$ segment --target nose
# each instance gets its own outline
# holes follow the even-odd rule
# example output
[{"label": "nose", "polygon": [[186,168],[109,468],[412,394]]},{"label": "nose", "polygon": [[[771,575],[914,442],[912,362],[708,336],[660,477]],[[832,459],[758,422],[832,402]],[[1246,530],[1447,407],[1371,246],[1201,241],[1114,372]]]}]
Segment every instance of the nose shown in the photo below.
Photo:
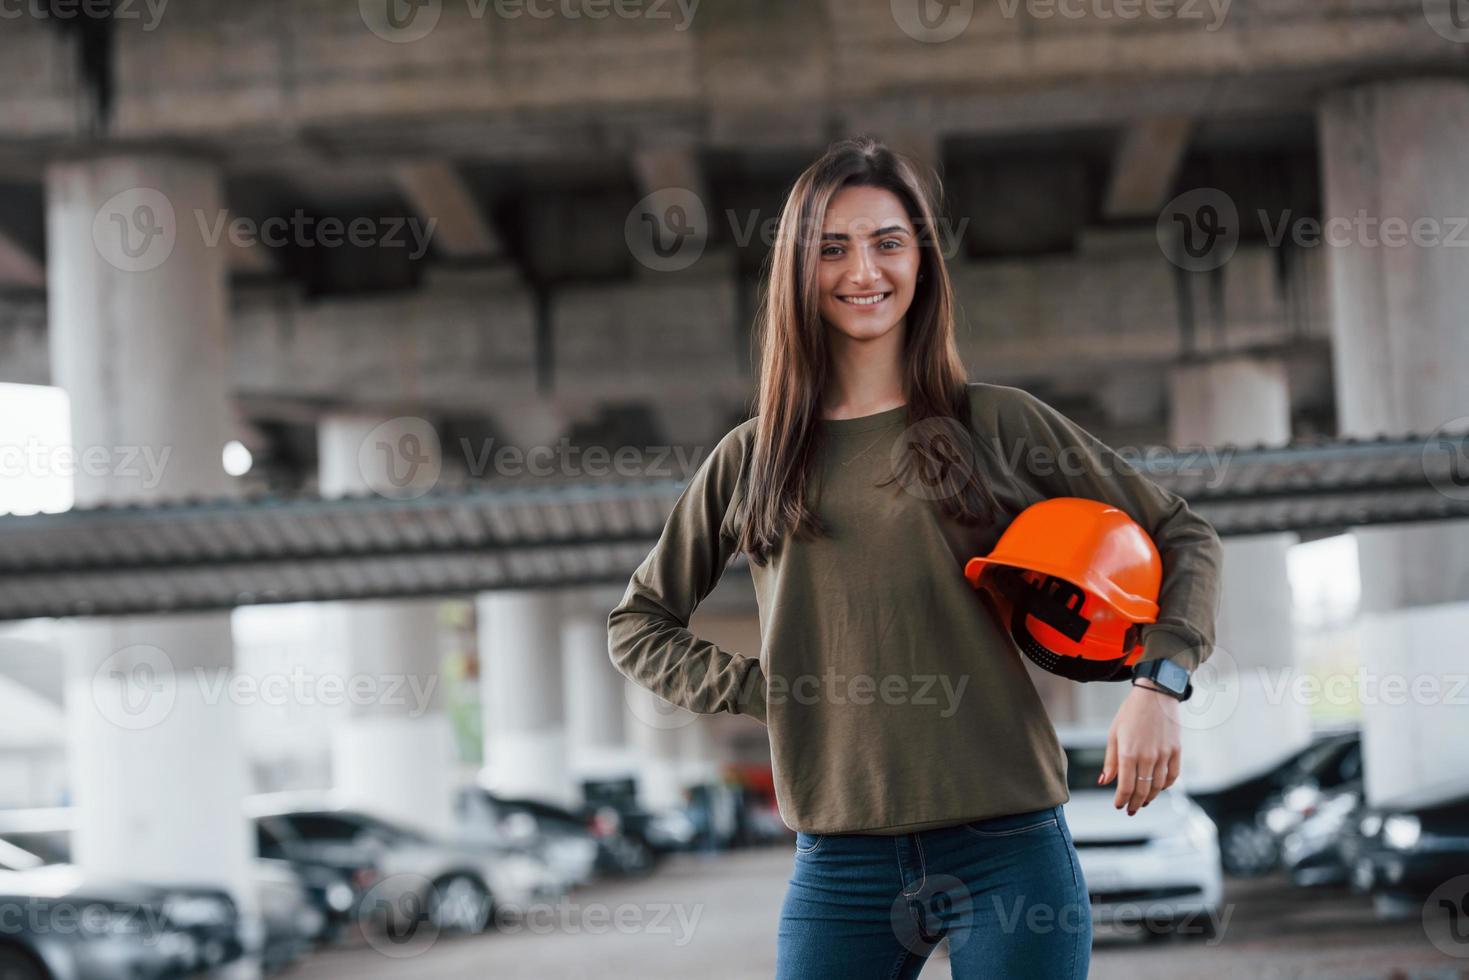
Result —
[{"label": "nose", "polygon": [[853,249],[854,259],[849,274],[849,279],[856,285],[866,286],[876,281],[879,275],[877,265],[872,256],[870,247],[863,245]]}]

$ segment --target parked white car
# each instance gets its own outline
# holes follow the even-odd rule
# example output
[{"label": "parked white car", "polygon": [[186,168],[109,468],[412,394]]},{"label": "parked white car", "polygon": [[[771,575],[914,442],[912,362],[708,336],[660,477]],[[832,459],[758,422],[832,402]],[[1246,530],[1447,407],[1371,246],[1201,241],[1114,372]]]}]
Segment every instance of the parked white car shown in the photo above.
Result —
[{"label": "parked white car", "polygon": [[1091,899],[1094,924],[1140,926],[1151,936],[1175,934],[1208,937],[1217,932],[1222,898],[1222,870],[1217,831],[1211,819],[1175,785],[1131,816],[1114,805],[1116,781],[1102,787],[1096,784],[1105,757],[1106,731],[1063,730],[1058,733],[1067,756],[1070,797],[1064,808]]}]

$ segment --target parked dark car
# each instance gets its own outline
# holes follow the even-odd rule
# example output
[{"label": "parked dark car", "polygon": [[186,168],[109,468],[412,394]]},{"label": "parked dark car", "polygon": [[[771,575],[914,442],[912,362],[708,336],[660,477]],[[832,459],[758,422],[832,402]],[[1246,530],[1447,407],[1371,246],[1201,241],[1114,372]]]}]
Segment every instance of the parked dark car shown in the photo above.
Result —
[{"label": "parked dark car", "polygon": [[1295,826],[1284,834],[1281,840],[1281,863],[1294,884],[1305,887],[1346,883],[1350,875],[1352,843],[1363,804],[1363,790],[1361,781],[1356,780],[1319,793],[1309,811]]},{"label": "parked dark car", "polygon": [[241,956],[236,908],[226,892],[213,890],[164,888],[84,874],[75,866],[54,864],[27,871],[0,871],[0,976],[8,980],[114,980],[121,977],[149,980],[186,976],[233,961]]},{"label": "parked dark car", "polygon": [[424,914],[437,929],[475,934],[488,928],[499,910],[514,916],[532,903],[563,894],[559,884],[541,859],[521,848],[479,846],[443,839],[360,811],[328,806],[303,808],[257,800],[250,803],[257,825],[267,828],[289,860],[345,865],[374,865],[382,874],[358,909],[359,922],[373,928],[391,924],[393,914]]},{"label": "parked dark car", "polygon": [[[157,885],[109,876],[89,875],[71,863],[70,831],[63,826],[58,829],[8,830],[0,834],[0,872],[27,874],[34,881],[47,881],[52,888],[66,887],[72,882],[92,883],[137,894],[157,894],[169,926],[188,934],[194,951],[188,970],[203,970],[231,962],[244,954],[247,945],[234,901],[225,890],[203,886],[184,887]],[[282,917],[304,909],[305,893],[297,877],[283,874],[283,869],[258,863],[252,868],[253,882],[263,908],[268,905],[275,917],[266,916],[265,931],[257,944],[263,965],[270,969],[281,968],[304,952],[310,937],[295,920],[283,925]],[[11,810],[14,824],[29,823],[34,827],[44,826],[41,817],[52,814],[64,825],[64,812],[38,811],[28,820]],[[0,971],[0,980],[10,979]]]},{"label": "parked dark car", "polygon": [[1469,875],[1469,797],[1464,797],[1418,809],[1364,808],[1357,818],[1347,853],[1353,889],[1371,894],[1380,912],[1394,913],[1403,907],[1416,912],[1435,889],[1456,876]]},{"label": "parked dark car", "polygon": [[[1218,826],[1223,869],[1233,877],[1253,877],[1265,874],[1279,866],[1281,837],[1298,823],[1312,804],[1311,785],[1320,790],[1340,785],[1343,762],[1354,757],[1360,768],[1360,735],[1354,731],[1321,732],[1307,745],[1268,770],[1223,789],[1203,793],[1189,792],[1190,796]],[[1275,817],[1276,827],[1267,824],[1267,811],[1285,801],[1285,794],[1295,786],[1303,787],[1289,801],[1299,808],[1288,822],[1285,808]]]},{"label": "parked dark car", "polygon": [[256,821],[258,855],[263,860],[276,860],[288,863],[300,878],[313,905],[321,917],[321,924],[315,940],[324,943],[336,941],[353,922],[357,914],[362,897],[380,877],[379,869],[365,859],[355,862],[343,855],[334,861],[322,858],[314,859],[299,853],[292,853],[265,823]]},{"label": "parked dark car", "polygon": [[461,834],[465,840],[479,844],[510,844],[524,846],[538,854],[568,890],[589,881],[596,873],[602,844],[590,821],[584,816],[547,802],[503,797],[477,786],[465,786],[456,793],[455,806]]}]

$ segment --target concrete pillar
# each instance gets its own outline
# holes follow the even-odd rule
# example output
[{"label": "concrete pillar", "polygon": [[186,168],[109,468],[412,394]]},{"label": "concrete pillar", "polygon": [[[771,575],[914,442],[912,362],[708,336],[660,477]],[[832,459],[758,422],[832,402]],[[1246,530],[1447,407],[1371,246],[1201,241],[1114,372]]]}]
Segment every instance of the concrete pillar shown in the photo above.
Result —
[{"label": "concrete pillar", "polygon": [[[1296,672],[1292,594],[1286,556],[1299,537],[1291,531],[1225,539],[1221,601],[1214,652],[1198,673],[1195,697],[1185,704],[1181,717],[1188,787],[1201,791],[1226,787],[1275,765],[1310,739],[1310,705],[1291,695]],[[1177,445],[1284,444],[1290,441],[1290,399],[1286,368],[1277,358],[1240,356],[1174,366],[1171,372],[1171,442]]]},{"label": "concrete pillar", "polygon": [[547,590],[510,590],[481,593],[476,600],[485,763],[484,782],[489,789],[504,796],[533,798],[564,805],[578,802],[581,794],[573,787],[568,760],[564,673],[562,665],[562,632],[558,593]]},{"label": "concrete pillar", "polygon": [[[455,749],[449,719],[444,708],[438,600],[414,598],[322,604],[322,613],[345,652],[348,666],[346,718],[332,733],[333,780],[336,791],[351,806],[443,835],[454,832]],[[329,497],[374,493],[405,497],[428,489],[439,473],[438,443],[427,423],[417,418],[342,414],[323,417],[318,430],[321,493]]]},{"label": "concrete pillar", "polygon": [[625,679],[623,688],[627,704],[626,716],[630,742],[638,760],[638,794],[640,803],[646,808],[656,809],[682,806],[685,802],[681,745],[687,737],[687,729],[699,719],[697,714],[675,706],[640,685]]},{"label": "concrete pillar", "polygon": [[[1343,436],[1469,430],[1469,401],[1463,380],[1469,370],[1469,331],[1464,330],[1464,311],[1469,308],[1469,255],[1463,247],[1464,174],[1469,171],[1469,82],[1453,78],[1427,78],[1363,84],[1329,94],[1318,109],[1325,217],[1348,223],[1326,250],[1338,416]],[[1375,681],[1363,704],[1366,790],[1372,804],[1415,805],[1469,792],[1469,755],[1457,750],[1469,737],[1469,711],[1451,702],[1454,676],[1462,675],[1462,639],[1469,627],[1469,522],[1357,529],[1362,586],[1362,642],[1364,677]],[[1380,686],[1383,682],[1420,690],[1401,697]]]},{"label": "concrete pillar", "polygon": [[717,736],[715,717],[710,715],[699,715],[686,730],[680,749],[680,777],[685,786],[706,783],[717,783],[722,781],[722,768],[723,756]]},{"label": "concrete pillar", "polygon": [[563,618],[562,633],[565,674],[565,709],[569,767],[572,780],[578,787],[583,780],[622,778],[636,773],[636,759],[628,743],[623,686],[626,679],[612,666],[607,656],[607,615],[620,597],[620,591],[573,590],[562,595]]},{"label": "concrete pillar", "polygon": [[[48,321],[52,378],[69,395],[73,444],[80,462],[73,482],[77,507],[231,495],[234,488],[221,463],[231,429],[227,359],[226,255],[197,234],[196,215],[215,216],[222,206],[220,172],[208,161],[162,153],[113,155],[54,162],[46,169]],[[173,616],[93,619],[61,624],[68,668],[65,689],[71,781],[79,818],[73,836],[74,859],[90,872],[154,881],[210,882],[230,889],[256,939],[260,914],[251,882],[253,834],[241,806],[249,783],[238,731],[238,707],[228,695],[233,650],[228,612]],[[250,976],[255,965],[245,962],[230,972]]]}]

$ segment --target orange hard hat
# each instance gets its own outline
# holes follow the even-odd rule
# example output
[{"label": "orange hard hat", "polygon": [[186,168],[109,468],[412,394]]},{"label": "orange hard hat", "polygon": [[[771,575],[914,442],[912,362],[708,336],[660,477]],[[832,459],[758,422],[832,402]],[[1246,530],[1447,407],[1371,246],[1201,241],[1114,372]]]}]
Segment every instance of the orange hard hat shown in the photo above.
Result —
[{"label": "orange hard hat", "polygon": [[1016,516],[988,556],[971,558],[963,571],[971,585],[991,595],[1017,646],[1034,662],[1047,671],[1079,681],[1129,679],[1128,669],[1142,657],[1139,625],[1157,621],[1162,562],[1152,538],[1126,512],[1100,501],[1060,496],[1035,503]]}]

